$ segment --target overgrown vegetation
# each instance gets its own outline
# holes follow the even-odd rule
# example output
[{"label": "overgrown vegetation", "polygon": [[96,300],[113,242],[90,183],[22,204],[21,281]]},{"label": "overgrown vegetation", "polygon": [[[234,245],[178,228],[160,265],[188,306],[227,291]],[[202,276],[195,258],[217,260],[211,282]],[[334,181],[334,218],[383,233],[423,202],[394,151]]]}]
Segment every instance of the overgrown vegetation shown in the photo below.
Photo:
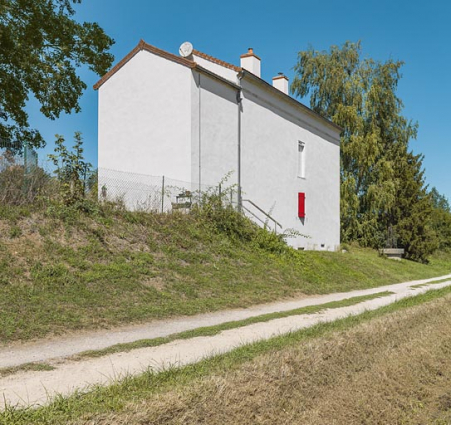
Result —
[{"label": "overgrown vegetation", "polygon": [[3,343],[65,333],[79,329],[91,329],[179,315],[190,315],[227,308],[239,307],[307,294],[317,294],[370,287],[407,280],[436,276],[450,272],[450,255],[439,254],[427,265],[406,261],[395,262],[379,257],[375,251],[350,246],[345,253],[294,251],[273,235],[263,235],[273,242],[268,245],[262,243],[262,230],[231,210],[216,210],[208,204],[190,214],[161,214],[127,211],[115,204],[94,204],[95,208],[88,210],[61,203],[50,203],[39,209],[34,206],[0,206],[0,339]]},{"label": "overgrown vegetation", "polygon": [[40,203],[43,198],[47,198],[56,193],[56,181],[51,179],[49,174],[37,165],[37,157],[35,151],[27,145],[23,147],[17,146],[11,147],[11,143],[5,143],[0,140],[0,202],[5,205],[18,205],[34,203]]},{"label": "overgrown vegetation", "polygon": [[[85,161],[83,153],[83,140],[80,132],[76,132],[74,138],[74,145],[70,151],[64,144],[65,140],[63,136],[57,134],[55,144],[55,153],[49,156],[55,167],[55,172],[59,186],[59,196],[62,203],[69,206],[76,205],[80,208],[87,208],[81,204],[86,202],[89,187],[87,183],[90,181],[92,173],[92,164]],[[91,202],[98,200],[91,196]],[[94,196],[98,192],[94,190]]]},{"label": "overgrown vegetation", "polygon": [[435,187],[431,190],[430,194],[432,201],[432,212],[431,216],[433,228],[438,237],[439,248],[442,250],[451,250],[451,208],[447,198],[439,193]]}]

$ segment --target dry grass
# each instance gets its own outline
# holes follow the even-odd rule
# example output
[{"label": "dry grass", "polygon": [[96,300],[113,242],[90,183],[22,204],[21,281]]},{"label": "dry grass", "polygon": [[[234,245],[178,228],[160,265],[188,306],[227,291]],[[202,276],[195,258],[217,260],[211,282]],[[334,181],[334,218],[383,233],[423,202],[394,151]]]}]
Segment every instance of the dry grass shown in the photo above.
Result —
[{"label": "dry grass", "polygon": [[360,325],[352,329],[265,354],[230,371],[209,376],[165,392],[130,402],[120,412],[82,418],[75,424],[210,424],[407,424],[451,424],[451,297],[448,297],[413,308],[400,311]]}]

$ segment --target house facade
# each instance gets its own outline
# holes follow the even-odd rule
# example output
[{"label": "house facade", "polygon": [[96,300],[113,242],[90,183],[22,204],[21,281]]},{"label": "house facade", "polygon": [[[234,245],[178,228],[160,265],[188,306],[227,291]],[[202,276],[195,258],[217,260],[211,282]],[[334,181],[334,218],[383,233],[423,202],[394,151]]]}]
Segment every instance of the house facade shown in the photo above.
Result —
[{"label": "house facade", "polygon": [[98,145],[99,187],[106,184],[106,169],[156,176],[164,176],[190,183],[192,189],[218,184],[226,175],[230,175],[228,184],[234,184],[240,189],[237,204],[251,218],[260,224],[265,223],[279,232],[292,229],[303,235],[286,239],[293,247],[303,249],[337,250],[340,242],[340,128],[317,114],[288,95],[288,79],[282,75],[275,76],[271,85],[259,77],[261,62],[251,49],[241,57],[240,68],[192,49],[182,53],[184,57],[171,54],[142,41],[94,86],[99,92],[99,134]]}]

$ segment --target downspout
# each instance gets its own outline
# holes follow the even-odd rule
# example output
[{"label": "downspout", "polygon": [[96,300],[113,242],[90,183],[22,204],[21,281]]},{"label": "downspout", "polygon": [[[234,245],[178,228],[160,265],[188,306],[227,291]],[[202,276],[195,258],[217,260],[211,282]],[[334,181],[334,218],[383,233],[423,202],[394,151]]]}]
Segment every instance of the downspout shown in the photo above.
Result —
[{"label": "downspout", "polygon": [[240,88],[237,92],[238,119],[238,141],[237,152],[238,156],[237,161],[237,168],[238,190],[238,200],[237,204],[239,212],[242,212],[242,197],[241,174],[241,129],[242,99],[241,95],[242,91],[241,86],[241,80],[243,77],[243,72],[238,73],[238,80]]},{"label": "downspout", "polygon": [[201,196],[201,127],[202,123],[201,118],[201,75],[199,71],[198,76],[199,76],[198,81],[198,105],[199,103],[198,109],[199,107],[198,114],[199,114],[198,121],[198,170],[199,200],[200,202]]}]

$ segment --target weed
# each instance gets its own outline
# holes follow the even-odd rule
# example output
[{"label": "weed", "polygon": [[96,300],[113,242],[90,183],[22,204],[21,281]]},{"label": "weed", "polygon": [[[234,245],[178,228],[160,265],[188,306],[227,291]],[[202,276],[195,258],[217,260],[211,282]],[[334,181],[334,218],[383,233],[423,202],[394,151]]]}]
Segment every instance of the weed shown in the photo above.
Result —
[{"label": "weed", "polygon": [[4,377],[12,375],[20,372],[29,371],[50,371],[55,370],[55,367],[45,363],[27,363],[16,367],[4,368],[0,368],[0,377]]},{"label": "weed", "polygon": [[19,226],[15,225],[12,225],[10,228],[9,235],[11,239],[17,238],[21,236],[22,234],[22,230]]}]

